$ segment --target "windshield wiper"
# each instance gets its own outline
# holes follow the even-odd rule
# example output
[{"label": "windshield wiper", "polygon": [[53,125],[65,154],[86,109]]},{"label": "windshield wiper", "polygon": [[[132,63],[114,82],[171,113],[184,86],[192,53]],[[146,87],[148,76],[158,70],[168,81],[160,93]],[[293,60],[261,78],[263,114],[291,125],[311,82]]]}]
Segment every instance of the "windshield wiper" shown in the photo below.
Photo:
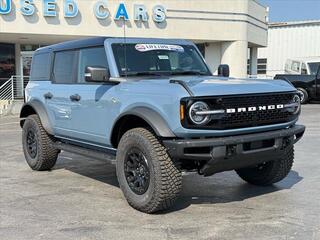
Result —
[{"label": "windshield wiper", "polygon": [[210,75],[206,72],[196,71],[168,71],[162,72],[148,71],[145,71],[141,72],[131,72],[123,73],[122,72],[121,77],[129,76],[164,76],[181,75],[201,75],[208,76]]},{"label": "windshield wiper", "polygon": [[162,74],[158,72],[146,71],[144,72],[134,72],[122,73],[121,75],[122,77],[129,76],[162,76]]},{"label": "windshield wiper", "polygon": [[207,76],[210,75],[206,72],[196,71],[189,70],[191,71],[184,71],[170,72],[170,75],[201,75],[205,76],[203,75]]}]

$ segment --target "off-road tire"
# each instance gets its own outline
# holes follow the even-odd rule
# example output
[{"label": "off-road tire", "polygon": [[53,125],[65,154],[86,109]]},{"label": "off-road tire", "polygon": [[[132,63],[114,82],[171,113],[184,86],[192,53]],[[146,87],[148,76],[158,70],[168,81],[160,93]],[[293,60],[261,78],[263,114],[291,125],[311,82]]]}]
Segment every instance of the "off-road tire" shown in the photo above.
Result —
[{"label": "off-road tire", "polygon": [[308,103],[309,99],[309,95],[307,91],[308,90],[306,90],[303,88],[297,88],[298,91],[302,94],[303,94],[303,98],[301,100],[301,104],[305,104]]},{"label": "off-road tire", "polygon": [[[117,176],[120,187],[128,203],[134,208],[142,212],[148,213],[152,213],[170,208],[174,203],[181,190],[182,184],[182,173],[175,165],[168,154],[166,149],[155,135],[150,131],[144,128],[136,128],[126,132],[122,137],[118,146],[117,152],[116,163]],[[130,188],[125,175],[125,160],[131,148],[139,149],[145,157],[149,168],[150,175],[148,189],[141,195],[137,194]]]},{"label": "off-road tire", "polygon": [[[38,171],[42,171],[49,170],[55,165],[59,152],[59,150],[53,148],[54,138],[47,133],[43,127],[40,120],[39,116],[34,114],[27,117],[23,125],[22,140],[23,149],[26,160],[31,169]],[[28,146],[27,139],[29,130],[33,132],[36,140],[36,144],[37,148],[36,154],[33,158],[28,151]]]},{"label": "off-road tire", "polygon": [[280,181],[286,177],[289,173],[292,167],[294,159],[294,149],[293,144],[284,149],[279,159],[272,161],[267,162],[262,165],[246,168],[236,170],[237,173],[242,179],[251,184],[261,186],[266,186],[271,185]]}]

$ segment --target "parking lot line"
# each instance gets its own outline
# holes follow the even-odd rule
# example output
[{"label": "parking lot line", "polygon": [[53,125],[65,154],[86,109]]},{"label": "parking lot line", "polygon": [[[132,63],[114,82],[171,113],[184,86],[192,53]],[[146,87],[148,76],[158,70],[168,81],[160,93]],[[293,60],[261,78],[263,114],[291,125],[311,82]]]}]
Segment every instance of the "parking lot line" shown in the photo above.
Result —
[{"label": "parking lot line", "polygon": [[11,122],[7,123],[1,123],[0,126],[10,125],[19,124],[19,122]]}]

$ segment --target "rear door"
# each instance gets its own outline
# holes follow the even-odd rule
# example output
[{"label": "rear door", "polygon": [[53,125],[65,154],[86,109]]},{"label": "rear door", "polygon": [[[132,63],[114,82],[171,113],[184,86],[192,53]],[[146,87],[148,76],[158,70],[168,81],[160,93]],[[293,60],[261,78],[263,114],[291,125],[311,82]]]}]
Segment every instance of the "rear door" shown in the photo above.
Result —
[{"label": "rear door", "polygon": [[70,96],[74,91],[76,80],[77,58],[78,52],[75,50],[69,50],[67,51],[54,52],[54,56],[52,72],[52,83],[50,87],[46,90],[44,94],[45,98],[45,103],[49,113],[49,115],[53,123],[54,131],[56,135],[66,137],[72,136],[72,132],[70,132],[71,122],[72,118],[72,114],[71,110],[73,105],[77,104],[77,103],[70,101]]}]

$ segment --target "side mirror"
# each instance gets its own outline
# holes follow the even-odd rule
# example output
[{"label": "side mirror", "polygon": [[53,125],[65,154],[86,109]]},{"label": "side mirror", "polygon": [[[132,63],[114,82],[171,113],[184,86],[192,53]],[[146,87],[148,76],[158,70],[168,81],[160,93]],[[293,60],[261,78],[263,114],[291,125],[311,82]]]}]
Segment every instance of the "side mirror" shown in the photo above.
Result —
[{"label": "side mirror", "polygon": [[87,66],[85,69],[85,80],[88,82],[105,82],[109,80],[110,78],[110,74],[108,69],[104,67],[98,66]]},{"label": "side mirror", "polygon": [[221,64],[220,66],[219,64],[218,71],[218,76],[227,77],[229,77],[230,74],[229,65],[225,64]]}]

